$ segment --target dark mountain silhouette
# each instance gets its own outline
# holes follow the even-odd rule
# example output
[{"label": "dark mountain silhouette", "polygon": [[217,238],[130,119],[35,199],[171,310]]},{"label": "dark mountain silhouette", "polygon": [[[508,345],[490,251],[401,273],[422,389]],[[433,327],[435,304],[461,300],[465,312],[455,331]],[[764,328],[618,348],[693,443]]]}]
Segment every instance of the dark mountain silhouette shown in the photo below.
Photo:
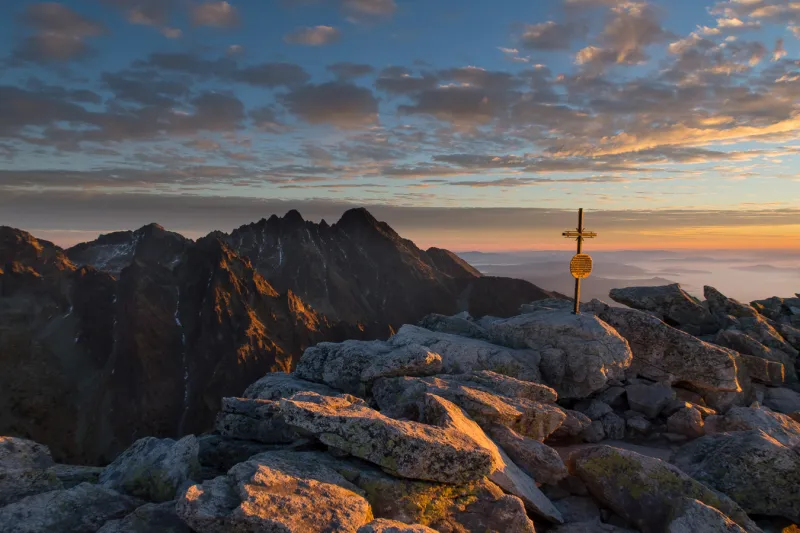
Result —
[{"label": "dark mountain silhouette", "polygon": [[468,309],[472,314],[510,316],[520,304],[551,296],[526,281],[485,277],[447,250],[422,251],[364,210],[350,210],[335,225],[307,223],[296,211],[244,226],[228,235],[217,231],[195,242],[152,223],[135,231],[116,232],[66,250],[17,229],[0,226],[0,433],[27,437],[49,445],[58,460],[83,463],[105,463],[136,439],[144,435],[171,436],[209,430],[221,397],[240,394],[247,385],[269,371],[291,370],[305,348],[318,342],[388,337],[393,328],[435,312],[451,314]]}]

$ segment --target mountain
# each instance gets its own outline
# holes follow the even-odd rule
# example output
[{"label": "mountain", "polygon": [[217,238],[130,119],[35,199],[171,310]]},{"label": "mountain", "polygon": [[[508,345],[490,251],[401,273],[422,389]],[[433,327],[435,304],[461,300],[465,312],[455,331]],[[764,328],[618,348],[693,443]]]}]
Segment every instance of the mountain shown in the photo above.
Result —
[{"label": "mountain", "polygon": [[[256,377],[275,370],[288,370],[306,347],[319,341],[360,336],[360,330],[333,325],[290,291],[279,293],[225,243],[211,236],[195,242],[163,237],[162,229],[150,225],[137,231],[102,239],[109,254],[99,255],[116,275],[72,262],[60,248],[20,230],[0,227],[0,366],[0,427],[7,433],[30,437],[50,445],[56,457],[89,463],[107,462],[139,436],[147,434],[175,436],[209,427],[218,408],[219,394],[237,394]],[[129,256],[124,267],[119,263],[124,254]]]},{"label": "mountain", "polygon": [[90,464],[106,463],[141,435],[173,436],[210,429],[221,397],[240,394],[247,384],[271,371],[291,371],[306,347],[322,341],[387,338],[400,324],[417,321],[429,313],[511,316],[525,303],[552,295],[525,281],[483,276],[449,251],[433,248],[425,252],[362,209],[347,211],[336,224],[306,222],[296,210],[239,228],[228,234],[217,231],[195,242],[152,223],[134,231],[115,232],[65,250],[17,229],[0,226],[0,434],[20,435],[49,445],[57,459]]}]

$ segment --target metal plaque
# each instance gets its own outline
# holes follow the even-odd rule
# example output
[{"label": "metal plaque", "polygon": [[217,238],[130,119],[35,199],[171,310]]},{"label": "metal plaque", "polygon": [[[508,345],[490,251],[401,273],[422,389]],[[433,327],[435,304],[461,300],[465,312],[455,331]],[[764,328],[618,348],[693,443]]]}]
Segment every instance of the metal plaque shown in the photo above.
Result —
[{"label": "metal plaque", "polygon": [[570,263],[570,272],[575,279],[583,279],[588,278],[592,271],[593,262],[591,257],[587,254],[577,254],[572,259]]}]

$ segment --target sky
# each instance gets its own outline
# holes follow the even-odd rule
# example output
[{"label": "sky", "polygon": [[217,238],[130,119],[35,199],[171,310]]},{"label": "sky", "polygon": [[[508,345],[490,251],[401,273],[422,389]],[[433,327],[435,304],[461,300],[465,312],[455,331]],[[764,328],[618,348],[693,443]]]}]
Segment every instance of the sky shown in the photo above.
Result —
[{"label": "sky", "polygon": [[596,249],[800,249],[800,2],[785,0],[504,0],[500,2],[469,0],[67,0],[48,2],[5,0],[0,3],[0,221],[64,245],[91,239],[101,233],[156,222],[194,238],[297,208],[307,219],[334,222],[348,207],[365,206],[419,244],[466,250],[564,249],[571,246],[559,233],[575,225],[577,207],[586,208],[587,226],[601,234],[591,245]]}]

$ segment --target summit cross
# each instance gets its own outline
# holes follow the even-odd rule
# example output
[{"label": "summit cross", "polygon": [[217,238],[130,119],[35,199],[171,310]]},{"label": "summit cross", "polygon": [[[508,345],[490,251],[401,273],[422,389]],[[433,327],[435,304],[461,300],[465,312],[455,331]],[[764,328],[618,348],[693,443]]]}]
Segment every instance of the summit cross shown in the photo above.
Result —
[{"label": "summit cross", "polygon": [[592,258],[587,254],[582,253],[583,240],[597,237],[597,233],[584,230],[584,224],[583,207],[579,211],[577,231],[568,230],[562,233],[563,237],[577,240],[577,254],[572,259],[570,263],[570,271],[575,280],[574,307],[574,314],[580,314],[580,296],[581,280],[589,277],[592,270]]}]

